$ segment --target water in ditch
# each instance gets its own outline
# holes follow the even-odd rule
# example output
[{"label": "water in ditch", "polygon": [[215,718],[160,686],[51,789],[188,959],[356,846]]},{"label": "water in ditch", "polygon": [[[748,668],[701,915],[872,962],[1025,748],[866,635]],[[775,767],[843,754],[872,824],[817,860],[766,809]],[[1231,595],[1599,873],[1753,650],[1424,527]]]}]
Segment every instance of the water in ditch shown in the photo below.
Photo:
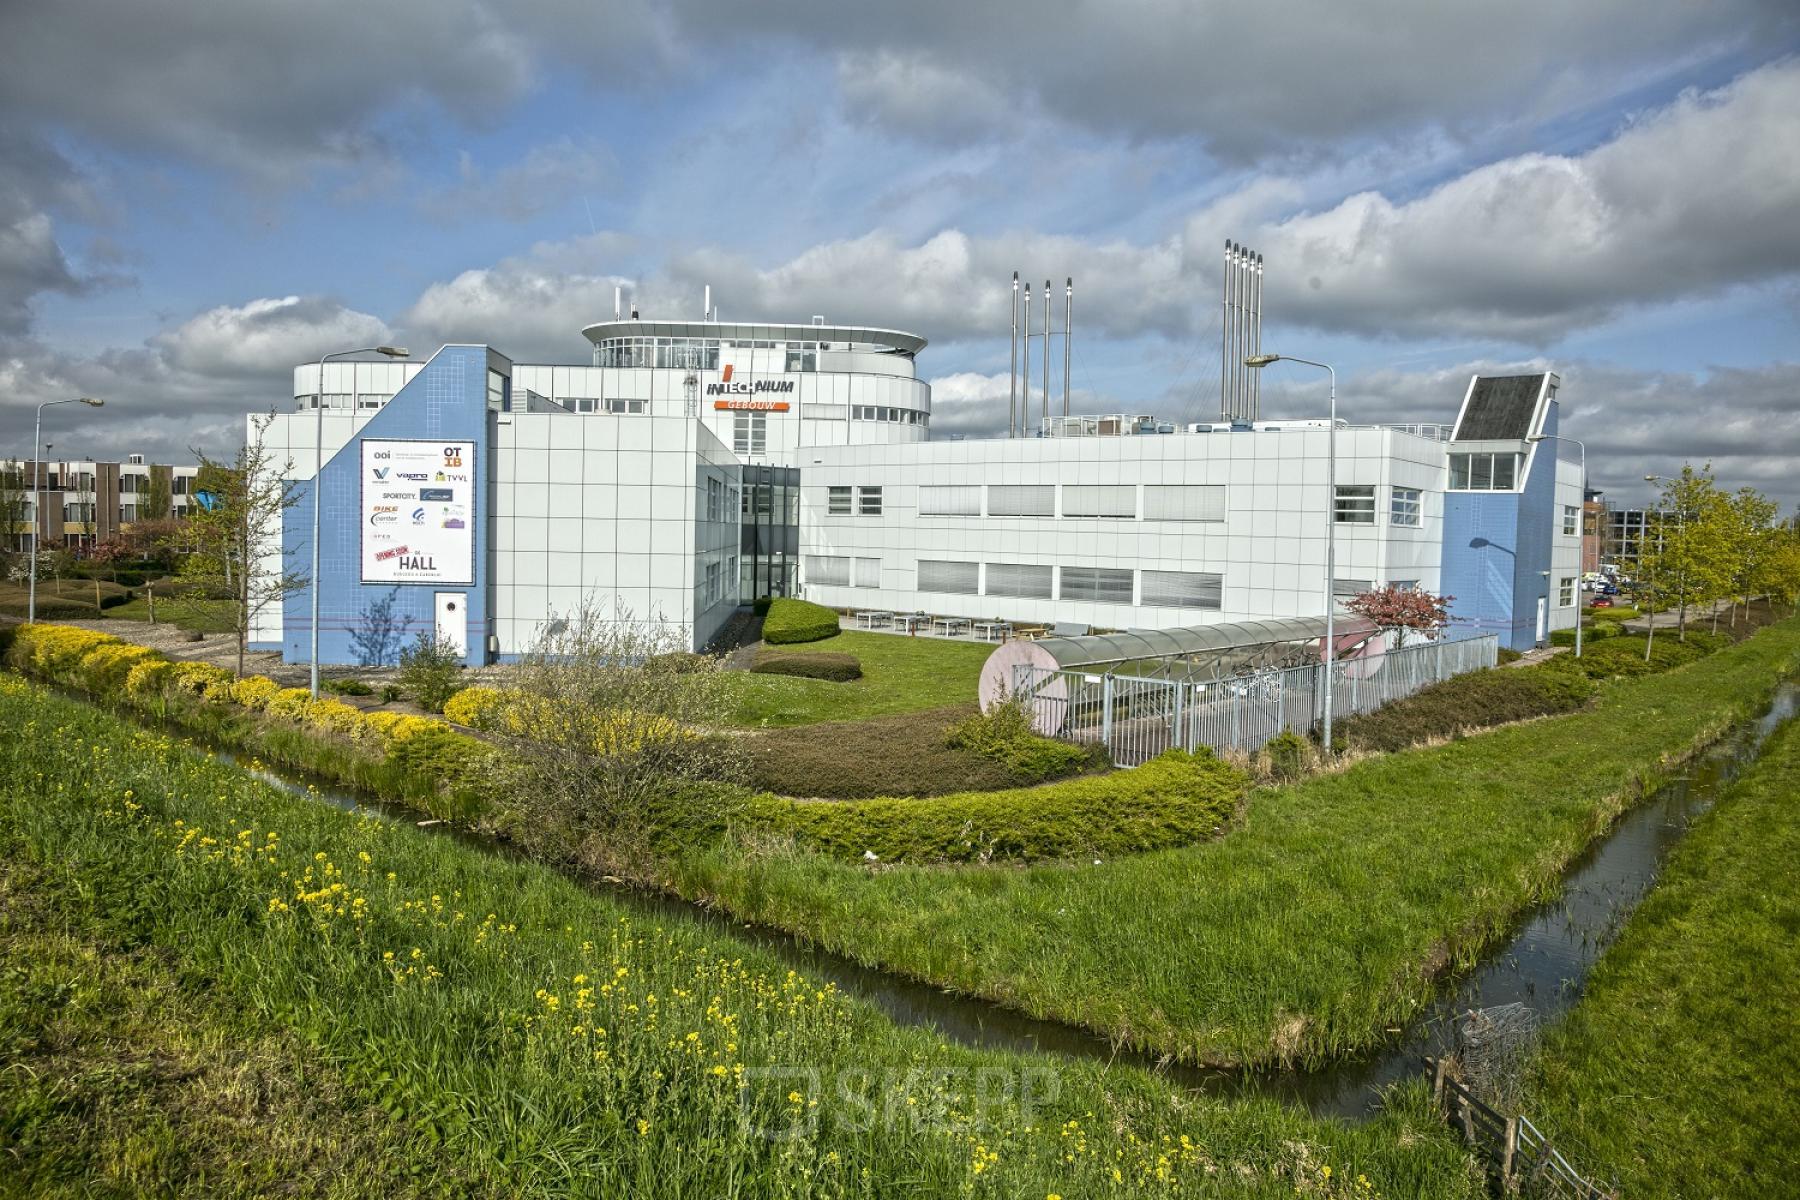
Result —
[{"label": "water in ditch", "polygon": [[[1384,1087],[1421,1071],[1421,1056],[1441,1054],[1453,1044],[1453,1020],[1465,1010],[1519,1002],[1547,1022],[1567,1011],[1578,999],[1587,973],[1657,878],[1662,863],[1690,826],[1756,756],[1772,731],[1800,711],[1800,685],[1784,683],[1761,716],[1734,728],[1628,812],[1568,867],[1559,896],[1521,913],[1509,938],[1489,950],[1475,967],[1447,983],[1437,999],[1389,1043],[1363,1057],[1341,1059],[1318,1069],[1230,1070],[1161,1063],[1149,1056],[1115,1049],[1106,1039],[1060,1023],[1036,1020],[997,1005],[871,969],[841,956],[800,944],[781,932],[738,923],[712,910],[605,881],[585,880],[586,885],[629,907],[659,918],[701,920],[784,959],[789,966],[873,1005],[898,1024],[930,1028],[947,1040],[970,1046],[1118,1062],[1148,1068],[1181,1085],[1214,1094],[1267,1096],[1303,1106],[1315,1114],[1356,1118],[1376,1109]],[[418,814],[342,791],[306,774],[258,765],[252,772],[278,786],[350,809],[363,809],[414,824]],[[489,852],[511,854],[509,848],[443,824],[427,823],[429,828]],[[217,758],[247,765],[227,750],[214,748]]]}]

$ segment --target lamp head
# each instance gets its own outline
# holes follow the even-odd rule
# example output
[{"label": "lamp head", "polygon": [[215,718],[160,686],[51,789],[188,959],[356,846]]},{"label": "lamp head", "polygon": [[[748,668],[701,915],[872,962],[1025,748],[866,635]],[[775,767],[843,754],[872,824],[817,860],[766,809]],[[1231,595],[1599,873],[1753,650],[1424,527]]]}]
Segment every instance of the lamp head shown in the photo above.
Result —
[{"label": "lamp head", "polygon": [[1245,367],[1261,368],[1282,360],[1279,354],[1260,354],[1247,357],[1243,360]]},{"label": "lamp head", "polygon": [[405,347],[385,346],[380,346],[376,348],[377,352],[391,358],[409,358],[409,352]]},{"label": "lamp head", "polygon": [[82,397],[78,401],[85,405],[98,408],[104,406],[104,400],[96,398]]}]

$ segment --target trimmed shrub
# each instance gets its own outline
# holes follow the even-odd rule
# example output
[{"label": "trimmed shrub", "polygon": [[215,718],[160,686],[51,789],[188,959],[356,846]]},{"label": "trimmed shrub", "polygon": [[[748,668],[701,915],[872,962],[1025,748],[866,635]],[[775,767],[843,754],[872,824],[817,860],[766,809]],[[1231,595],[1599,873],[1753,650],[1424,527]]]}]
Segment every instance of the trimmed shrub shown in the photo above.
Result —
[{"label": "trimmed shrub", "polygon": [[1548,666],[1571,656],[1564,655],[1536,667],[1477,670],[1443,681],[1372,712],[1350,716],[1337,722],[1334,732],[1349,748],[1386,752],[1400,750],[1427,741],[1454,737],[1469,730],[1570,711],[1582,706],[1595,689],[1592,681],[1580,673],[1549,671]]},{"label": "trimmed shrub", "polygon": [[738,740],[748,759],[747,781],[754,789],[791,797],[846,799],[904,796],[929,796],[956,792],[1004,789],[1027,781],[1013,778],[1001,763],[967,751],[951,749],[944,744],[947,727],[968,714],[973,705],[957,705],[950,708],[877,717],[864,720],[774,729]]},{"label": "trimmed shrub", "polygon": [[362,725],[362,714],[359,709],[340,700],[322,698],[308,703],[304,710],[304,723],[317,730],[348,736],[352,736]]},{"label": "trimmed shrub", "polygon": [[753,598],[752,609],[754,615],[760,617],[766,617],[772,604],[772,597],[766,595]]},{"label": "trimmed shrub", "polygon": [[1249,785],[1246,775],[1206,752],[1171,750],[1130,772],[1072,780],[1044,787],[955,794],[921,799],[884,798],[858,801],[793,801],[765,795],[750,800],[745,815],[753,827],[793,836],[797,841],[838,857],[861,861],[870,852],[886,863],[1025,861],[1120,855],[1201,842],[1221,834]]},{"label": "trimmed shrub", "polygon": [[[1623,632],[1615,622],[1601,622],[1582,628],[1582,641],[1584,648],[1593,642],[1621,636]],[[1571,628],[1551,631],[1548,639],[1551,645],[1557,646],[1572,647],[1575,643],[1575,630]]]},{"label": "trimmed shrub", "polygon": [[1264,764],[1272,777],[1282,782],[1293,782],[1304,775],[1314,756],[1313,743],[1290,729],[1284,729],[1264,744],[1260,751]]},{"label": "trimmed shrub", "polygon": [[260,711],[266,708],[272,698],[281,690],[276,682],[264,676],[257,675],[238,680],[233,684],[231,698],[235,703],[248,710]]},{"label": "trimmed shrub", "polygon": [[1685,641],[1678,639],[1676,631],[1658,629],[1649,662],[1645,661],[1646,636],[1642,635],[1622,635],[1591,646],[1584,644],[1583,655],[1578,659],[1571,654],[1558,655],[1535,669],[1591,680],[1599,680],[1655,674],[1699,659],[1731,643],[1728,635],[1689,629]]},{"label": "trimmed shrub", "polygon": [[[40,594],[35,607],[38,622],[61,620],[90,619],[96,616],[98,610],[91,604],[64,597],[45,597]],[[25,601],[6,605],[6,612],[23,617],[30,607]]]},{"label": "trimmed shrub", "polygon": [[1634,619],[1642,615],[1641,610],[1635,607],[1627,606],[1613,606],[1615,607],[1593,609],[1589,610],[1589,616],[1595,621],[1617,622]]},{"label": "trimmed shrub", "polygon": [[760,655],[751,669],[753,673],[792,676],[817,679],[833,682],[849,682],[863,677],[859,660],[853,655],[835,652],[804,652]]},{"label": "trimmed shrub", "polygon": [[133,598],[128,592],[119,594],[103,595],[100,600],[98,608],[102,611],[129,603]]},{"label": "trimmed shrub", "polygon": [[158,657],[140,661],[130,669],[124,682],[124,691],[128,696],[138,699],[145,699],[162,696],[171,685],[176,664],[169,660]]},{"label": "trimmed shrub", "polygon": [[108,697],[121,690],[133,667],[149,658],[160,657],[147,647],[124,643],[111,643],[96,647],[81,660],[80,669],[81,682],[90,691],[102,697]]},{"label": "trimmed shrub", "polygon": [[836,635],[839,631],[839,618],[835,610],[803,600],[782,597],[774,599],[770,605],[763,625],[763,641],[772,644],[788,644],[818,641]]},{"label": "trimmed shrub", "polygon": [[385,745],[390,746],[400,743],[421,732],[435,728],[446,728],[442,722],[414,715],[388,711],[364,713],[359,731],[353,736],[378,739]]},{"label": "trimmed shrub", "polygon": [[295,687],[282,689],[273,694],[266,702],[264,709],[270,716],[298,721],[304,718],[307,707],[311,702],[310,692],[308,688]]},{"label": "trimmed shrub", "polygon": [[422,727],[413,729],[407,736],[391,742],[388,751],[390,760],[410,773],[449,789],[468,787],[489,769],[492,751],[485,743],[455,731],[440,722],[422,721]]},{"label": "trimmed shrub", "polygon": [[43,677],[66,681],[89,652],[102,645],[117,644],[119,640],[109,634],[73,627],[37,623],[19,627],[11,654],[11,663],[23,671]]},{"label": "trimmed shrub", "polygon": [[333,679],[322,682],[320,689],[340,695],[367,696],[373,695],[373,690],[368,684],[356,679]]},{"label": "trimmed shrub", "polygon": [[1015,783],[1034,783],[1068,774],[1092,766],[1104,765],[1104,751],[1099,747],[1084,747],[1038,735],[1032,728],[1030,717],[1022,705],[1015,703],[996,704],[987,713],[976,713],[946,731],[945,745],[952,749],[967,750],[999,763]]},{"label": "trimmed shrub", "polygon": [[443,714],[449,722],[483,730],[500,728],[505,722],[505,714],[515,703],[518,698],[514,690],[477,685],[457,691],[444,705]]},{"label": "trimmed shrub", "polygon": [[196,696],[211,699],[229,699],[229,690],[235,679],[231,672],[209,663],[193,661],[176,663],[172,679],[173,690]]}]

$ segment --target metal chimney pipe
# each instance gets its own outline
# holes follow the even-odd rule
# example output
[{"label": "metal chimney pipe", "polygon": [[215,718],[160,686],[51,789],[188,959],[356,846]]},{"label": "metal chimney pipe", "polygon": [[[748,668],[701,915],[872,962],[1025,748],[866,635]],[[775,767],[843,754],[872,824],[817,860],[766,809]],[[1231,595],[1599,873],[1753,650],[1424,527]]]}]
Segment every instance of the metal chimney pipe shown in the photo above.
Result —
[{"label": "metal chimney pipe", "polygon": [[710,283],[704,288],[703,319],[710,322],[712,315],[712,297]]},{"label": "metal chimney pipe", "polygon": [[1229,408],[1225,401],[1231,393],[1231,239],[1226,236],[1226,256],[1219,272],[1219,421],[1229,421]]},{"label": "metal chimney pipe", "polygon": [[1032,305],[1032,295],[1028,281],[1024,286],[1023,303],[1024,323],[1022,335],[1023,346],[1021,382],[1021,399],[1019,423],[1020,435],[1025,437],[1029,418],[1030,374],[1031,359],[1029,342]]},{"label": "metal chimney pipe", "polygon": [[1242,421],[1248,418],[1249,368],[1243,367],[1243,359],[1248,356],[1250,313],[1250,251],[1240,243],[1238,249],[1238,317],[1234,358],[1237,386],[1234,401],[1234,419]]},{"label": "metal chimney pipe", "polygon": [[1008,439],[1016,437],[1018,424],[1017,409],[1019,306],[1019,273],[1015,270],[1012,281],[1011,362],[1009,380],[1009,412]]},{"label": "metal chimney pipe", "polygon": [[1070,416],[1070,401],[1071,391],[1070,378],[1072,359],[1072,277],[1068,277],[1066,281],[1065,302],[1064,379],[1063,416]]},{"label": "metal chimney pipe", "polygon": [[1043,344],[1043,388],[1042,415],[1046,426],[1050,413],[1050,349],[1051,327],[1051,281],[1046,279],[1043,293],[1044,307]]},{"label": "metal chimney pipe", "polygon": [[615,285],[615,308],[614,315],[615,321],[621,319],[623,314],[622,285]]},{"label": "metal chimney pipe", "polygon": [[[1261,344],[1263,273],[1263,255],[1258,251],[1254,256],[1254,272],[1253,277],[1254,299],[1251,335],[1251,355],[1261,355]],[[1251,421],[1260,420],[1260,382],[1262,371],[1252,369],[1248,373],[1250,380],[1249,412]]]}]

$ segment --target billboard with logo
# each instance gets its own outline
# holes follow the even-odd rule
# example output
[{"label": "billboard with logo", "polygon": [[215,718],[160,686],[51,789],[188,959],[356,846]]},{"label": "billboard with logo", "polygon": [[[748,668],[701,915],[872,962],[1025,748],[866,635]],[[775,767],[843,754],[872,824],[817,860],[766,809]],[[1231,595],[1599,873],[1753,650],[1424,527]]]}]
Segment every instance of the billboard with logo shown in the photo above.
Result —
[{"label": "billboard with logo", "polygon": [[361,443],[361,578],[364,583],[470,584],[474,581],[475,443],[365,438]]}]

